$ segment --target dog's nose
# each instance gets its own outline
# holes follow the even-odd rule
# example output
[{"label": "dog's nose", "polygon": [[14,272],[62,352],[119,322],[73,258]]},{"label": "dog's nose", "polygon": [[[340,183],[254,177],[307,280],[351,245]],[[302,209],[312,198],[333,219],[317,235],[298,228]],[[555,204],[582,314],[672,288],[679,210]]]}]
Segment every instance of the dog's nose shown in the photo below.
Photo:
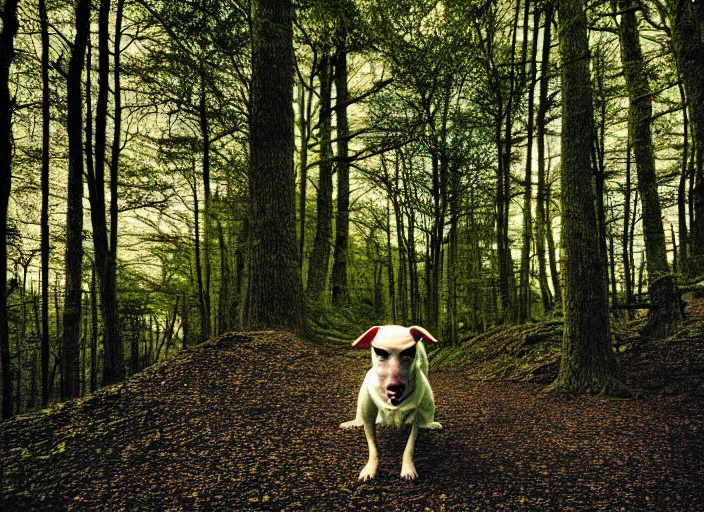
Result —
[{"label": "dog's nose", "polygon": [[387,386],[387,391],[392,394],[401,394],[405,389],[405,385],[401,384],[393,384]]}]

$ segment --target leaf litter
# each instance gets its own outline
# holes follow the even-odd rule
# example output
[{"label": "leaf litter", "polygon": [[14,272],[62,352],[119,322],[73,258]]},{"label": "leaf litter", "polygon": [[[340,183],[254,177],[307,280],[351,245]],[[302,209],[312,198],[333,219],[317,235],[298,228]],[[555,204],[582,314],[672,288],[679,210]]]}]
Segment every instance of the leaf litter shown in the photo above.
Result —
[{"label": "leaf litter", "polygon": [[[376,480],[360,484],[356,478],[368,455],[362,430],[339,431],[338,424],[354,417],[358,390],[367,368],[369,359],[340,344],[307,342],[285,332],[229,333],[129,378],[125,383],[38,413],[24,415],[0,424],[0,510],[427,510],[695,510],[704,508],[704,414],[698,393],[643,392],[635,399],[613,399],[591,396],[575,397],[543,393],[544,385],[521,382],[484,382],[457,371],[437,371],[429,376],[436,396],[437,418],[445,428],[440,431],[421,431],[416,447],[416,465],[421,479],[409,483],[399,479],[400,463],[407,433],[380,428],[378,438],[381,461]],[[645,379],[644,369],[636,365],[631,373]]]}]

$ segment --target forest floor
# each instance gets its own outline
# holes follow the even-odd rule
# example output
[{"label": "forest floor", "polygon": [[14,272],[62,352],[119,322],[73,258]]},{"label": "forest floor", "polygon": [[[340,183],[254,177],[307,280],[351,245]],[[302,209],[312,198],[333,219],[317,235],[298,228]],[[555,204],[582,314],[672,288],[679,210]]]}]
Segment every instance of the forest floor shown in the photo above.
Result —
[{"label": "forest floor", "polygon": [[666,340],[641,341],[627,329],[620,335],[630,347],[620,356],[624,378],[635,392],[635,398],[624,399],[544,393],[544,383],[477,380],[471,371],[441,369],[430,373],[441,431],[420,431],[416,448],[417,482],[405,482],[398,476],[406,434],[382,428],[378,436],[381,461],[376,480],[367,483],[356,481],[368,454],[362,430],[340,431],[338,424],[353,418],[358,390],[369,364],[369,354],[342,344],[309,342],[281,332],[227,334],[129,378],[125,383],[38,413],[23,415],[0,424],[0,510],[374,510],[577,510],[626,510],[691,511],[704,509],[704,403],[700,379],[704,378],[704,313],[698,305],[680,332]]}]

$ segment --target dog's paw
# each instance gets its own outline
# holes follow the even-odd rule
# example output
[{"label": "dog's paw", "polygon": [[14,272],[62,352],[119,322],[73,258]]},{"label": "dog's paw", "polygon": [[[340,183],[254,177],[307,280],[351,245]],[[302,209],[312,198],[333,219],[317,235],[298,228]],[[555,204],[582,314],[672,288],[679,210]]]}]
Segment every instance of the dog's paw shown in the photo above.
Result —
[{"label": "dog's paw", "polygon": [[415,468],[413,461],[409,463],[403,463],[402,465],[401,472],[400,476],[405,480],[414,480],[418,478],[418,475]]},{"label": "dog's paw", "polygon": [[375,478],[378,464],[374,462],[369,461],[362,470],[359,475],[359,481],[366,481],[371,480]]},{"label": "dog's paw", "polygon": [[339,428],[343,430],[350,428],[353,428],[363,426],[363,422],[359,422],[355,419],[350,421],[344,422],[340,424]]}]

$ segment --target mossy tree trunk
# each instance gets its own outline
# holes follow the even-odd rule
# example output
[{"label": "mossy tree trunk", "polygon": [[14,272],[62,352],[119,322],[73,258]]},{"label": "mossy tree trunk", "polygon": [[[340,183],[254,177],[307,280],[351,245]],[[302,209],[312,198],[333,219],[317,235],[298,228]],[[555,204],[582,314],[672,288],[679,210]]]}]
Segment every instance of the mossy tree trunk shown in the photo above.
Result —
[{"label": "mossy tree trunk", "polygon": [[689,269],[693,275],[699,275],[704,268],[704,78],[704,59],[704,43],[701,36],[701,27],[704,20],[704,12],[699,3],[688,0],[668,0],[666,4],[671,28],[671,38],[673,51],[684,86],[693,136],[692,140],[695,157],[695,184],[693,195],[694,218],[691,223],[690,241],[691,245],[691,265]]},{"label": "mossy tree trunk", "polygon": [[622,387],[617,379],[617,362],[611,346],[605,263],[600,250],[593,183],[594,171],[590,165],[594,133],[594,125],[585,4],[582,0],[567,0],[559,3],[559,40],[562,86],[562,157],[561,166],[562,252],[564,330],[560,371],[555,385],[573,393],[591,392],[600,393],[618,392]]},{"label": "mossy tree trunk", "polygon": [[303,334],[306,330],[304,297],[296,244],[295,207],[293,84],[294,63],[292,22],[293,10],[291,0],[259,0],[253,2],[251,103],[250,120],[250,245],[248,291],[244,314],[244,323],[247,329],[282,328]]},{"label": "mossy tree trunk", "polygon": [[631,0],[619,0],[618,5],[621,16],[619,30],[622,63],[629,99],[629,135],[635,158],[638,178],[638,186],[643,207],[643,222],[650,300],[653,307],[650,311],[645,331],[649,333],[666,334],[682,319],[679,295],[677,291],[674,276],[670,271],[667,259],[667,251],[657,184],[655,161],[651,139],[652,102],[644,59],[641,49],[635,9],[635,1]]}]

